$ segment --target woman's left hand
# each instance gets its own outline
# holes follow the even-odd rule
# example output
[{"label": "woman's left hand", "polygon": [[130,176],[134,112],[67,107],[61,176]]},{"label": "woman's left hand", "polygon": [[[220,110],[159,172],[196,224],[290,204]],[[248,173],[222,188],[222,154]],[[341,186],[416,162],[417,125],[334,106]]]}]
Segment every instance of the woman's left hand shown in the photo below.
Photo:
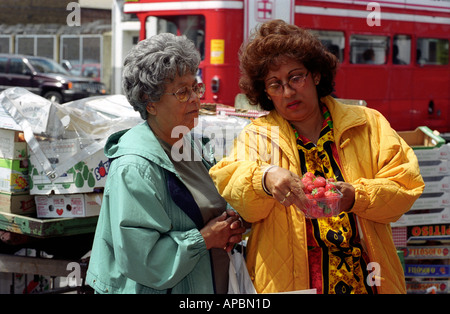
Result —
[{"label": "woman's left hand", "polygon": [[245,224],[247,223],[242,219],[238,213],[230,209],[227,209],[227,216],[237,218],[230,226],[231,231],[232,230],[239,229],[243,232],[238,234],[236,234],[230,237],[228,241],[229,241],[224,249],[226,250],[224,251],[230,252],[233,248],[235,244],[239,243],[242,239],[242,234],[246,231],[241,230],[245,230],[249,227]]},{"label": "woman's left hand", "polygon": [[351,210],[354,204],[355,200],[355,188],[350,183],[338,181],[334,183],[336,187],[343,195],[343,196],[340,202],[340,206],[341,210],[347,212]]}]

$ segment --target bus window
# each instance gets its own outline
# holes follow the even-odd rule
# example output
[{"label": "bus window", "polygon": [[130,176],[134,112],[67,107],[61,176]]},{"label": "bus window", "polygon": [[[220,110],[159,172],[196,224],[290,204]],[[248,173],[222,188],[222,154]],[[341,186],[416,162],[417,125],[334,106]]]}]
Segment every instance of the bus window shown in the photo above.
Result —
[{"label": "bus window", "polygon": [[411,37],[407,35],[395,35],[393,39],[393,51],[392,56],[393,64],[398,65],[405,65],[410,64],[411,56]]},{"label": "bus window", "polygon": [[204,60],[205,50],[204,42],[205,38],[205,20],[204,16],[200,15],[183,15],[179,16],[169,16],[162,18],[158,17],[154,23],[150,21],[156,17],[148,17],[147,21],[150,26],[146,26],[149,28],[146,34],[155,34],[167,32],[172,33],[176,35],[184,35],[188,38],[192,40],[195,44],[201,55],[201,59]]},{"label": "bus window", "polygon": [[417,38],[417,49],[416,60],[417,64],[424,65],[447,65],[449,60],[449,40],[444,39],[424,38]]},{"label": "bus window", "polygon": [[326,48],[337,57],[340,62],[343,62],[344,57],[345,39],[344,33],[339,31],[312,30],[311,29],[311,33],[315,34]]},{"label": "bus window", "polygon": [[350,62],[354,64],[386,64],[386,57],[388,53],[388,36],[358,35],[352,35],[350,38]]}]

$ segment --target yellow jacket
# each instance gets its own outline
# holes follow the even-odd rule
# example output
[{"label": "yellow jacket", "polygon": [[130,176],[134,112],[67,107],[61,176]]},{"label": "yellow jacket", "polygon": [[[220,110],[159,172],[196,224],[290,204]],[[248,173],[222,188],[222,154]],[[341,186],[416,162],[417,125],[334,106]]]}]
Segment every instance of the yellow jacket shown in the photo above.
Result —
[{"label": "yellow jacket", "polygon": [[[278,165],[300,175],[300,163],[294,134],[289,123],[274,110],[270,114],[255,120],[245,128],[236,141],[231,153],[210,170],[210,174],[221,194],[239,213],[245,220],[252,223],[252,229],[248,244],[247,259],[247,266],[258,293],[268,293],[309,289],[309,279],[305,217],[293,206],[286,207],[265,193],[261,184],[263,171],[261,169],[270,164]],[[373,264],[369,271],[378,271],[379,278],[373,276],[367,280],[377,284],[377,293],[405,293],[405,283],[403,271],[392,238],[390,223],[395,221],[410,208],[423,191],[424,184],[414,152],[390,126],[387,120],[375,110],[360,106],[342,104],[331,97],[326,97],[321,100],[326,104],[332,116],[335,140],[345,180],[355,187],[355,203],[351,211],[356,215],[360,229],[361,241]]]}]

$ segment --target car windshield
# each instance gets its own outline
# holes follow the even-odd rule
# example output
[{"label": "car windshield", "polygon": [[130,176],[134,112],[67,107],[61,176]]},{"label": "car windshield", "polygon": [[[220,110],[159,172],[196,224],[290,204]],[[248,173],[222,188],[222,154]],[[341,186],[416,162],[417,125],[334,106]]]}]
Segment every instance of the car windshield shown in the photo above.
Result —
[{"label": "car windshield", "polygon": [[34,68],[38,73],[53,73],[58,74],[71,75],[64,68],[57,63],[51,60],[47,59],[39,59],[35,58],[31,59],[32,58],[28,59],[29,62]]}]

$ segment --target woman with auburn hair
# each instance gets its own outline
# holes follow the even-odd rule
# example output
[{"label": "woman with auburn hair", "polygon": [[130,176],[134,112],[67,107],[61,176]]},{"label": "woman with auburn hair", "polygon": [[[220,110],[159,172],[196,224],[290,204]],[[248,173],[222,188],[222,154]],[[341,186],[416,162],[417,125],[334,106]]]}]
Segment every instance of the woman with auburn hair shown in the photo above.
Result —
[{"label": "woman with auburn hair", "polygon": [[[377,111],[366,107],[344,104],[331,97],[338,61],[311,33],[294,25],[290,25],[280,20],[274,20],[261,25],[248,43],[243,46],[240,56],[242,77],[239,85],[252,104],[259,105],[271,113],[255,120],[245,128],[236,141],[231,154],[209,170],[219,192],[244,219],[252,224],[247,250],[247,266],[257,292],[262,293],[284,292],[315,288],[318,293],[337,294],[406,293],[403,271],[393,242],[390,224],[410,209],[415,200],[421,195],[424,185],[414,152],[390,126],[387,120]],[[308,201],[304,176],[322,177],[335,183],[335,188],[341,192],[340,211],[336,216],[309,218],[304,213]]]}]

